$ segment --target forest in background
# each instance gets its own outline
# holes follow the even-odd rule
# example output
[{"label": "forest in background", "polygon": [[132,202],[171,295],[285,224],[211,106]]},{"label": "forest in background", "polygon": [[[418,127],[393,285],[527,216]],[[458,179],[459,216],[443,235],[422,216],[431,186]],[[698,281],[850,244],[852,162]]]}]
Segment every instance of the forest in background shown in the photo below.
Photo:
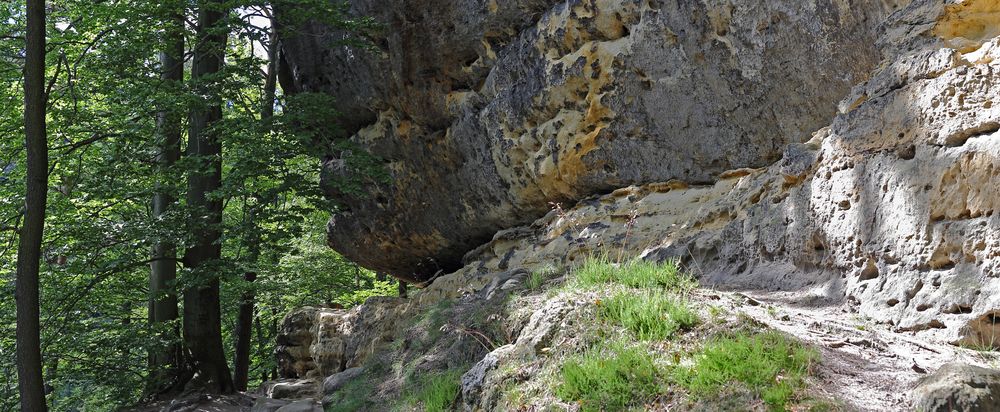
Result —
[{"label": "forest in background", "polygon": [[[341,257],[325,245],[325,223],[333,206],[323,199],[317,160],[334,152],[355,151],[357,161],[347,165],[378,179],[377,160],[352,147],[337,129],[328,99],[318,94],[285,95],[279,84],[279,32],[316,19],[352,33],[378,29],[369,21],[348,18],[345,7],[321,0],[294,1],[309,13],[289,15],[276,23],[269,0],[168,0],[61,0],[57,2],[28,1],[0,2],[0,289],[0,410],[36,410],[17,388],[39,380],[47,407],[56,410],[108,410],[168,396],[193,387],[221,393],[248,388],[278,375],[272,348],[282,316],[292,308],[310,305],[351,307],[374,295],[396,294],[396,284]],[[40,377],[19,381],[16,358],[18,320],[15,305],[30,285],[30,266],[23,266],[27,223],[40,211],[24,206],[33,168],[44,171],[44,225],[38,251]],[[24,134],[33,94],[41,97],[45,162],[41,170],[29,160],[32,131]],[[32,43],[44,29],[43,65],[31,72]],[[223,364],[207,365],[202,358],[222,345]],[[364,47],[360,36],[347,36],[342,40]],[[342,182],[338,190],[355,190],[357,182]],[[43,30],[38,27],[38,10],[44,11]]]}]

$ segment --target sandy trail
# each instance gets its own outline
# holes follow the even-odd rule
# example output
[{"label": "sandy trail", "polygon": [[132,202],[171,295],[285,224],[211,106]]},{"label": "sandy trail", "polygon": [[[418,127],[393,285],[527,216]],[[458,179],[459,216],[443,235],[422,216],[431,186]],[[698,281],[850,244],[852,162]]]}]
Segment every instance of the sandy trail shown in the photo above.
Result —
[{"label": "sandy trail", "polygon": [[816,347],[821,352],[822,361],[815,374],[821,385],[817,389],[845,402],[848,409],[865,411],[890,411],[913,410],[910,394],[919,379],[948,362],[961,361],[986,367],[999,368],[1000,356],[994,352],[980,352],[957,347],[943,342],[927,342],[912,333],[893,332],[888,326],[875,324],[860,318],[843,306],[802,306],[788,303],[797,300],[787,292],[717,293],[730,301],[732,310],[742,312],[765,325],[793,336]]}]

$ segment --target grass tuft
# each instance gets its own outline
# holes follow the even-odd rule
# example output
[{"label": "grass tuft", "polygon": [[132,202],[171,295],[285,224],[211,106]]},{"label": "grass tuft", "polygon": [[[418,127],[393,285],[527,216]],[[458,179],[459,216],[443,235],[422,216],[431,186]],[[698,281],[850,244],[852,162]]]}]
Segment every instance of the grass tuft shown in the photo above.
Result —
[{"label": "grass tuft", "polygon": [[680,367],[674,370],[674,379],[697,397],[717,396],[732,384],[743,384],[760,397],[773,410],[785,410],[786,405],[805,384],[804,380],[813,364],[818,360],[818,353],[777,332],[771,331],[765,333],[718,338],[706,344],[694,357],[694,365],[689,368]]},{"label": "grass tuft", "polygon": [[329,404],[324,411],[329,412],[352,412],[366,409],[371,398],[371,394],[375,389],[373,385],[368,381],[367,377],[362,376],[353,380],[337,391],[332,394],[328,400]]},{"label": "grass tuft", "polygon": [[617,323],[634,333],[639,340],[662,340],[672,337],[676,332],[689,329],[698,324],[699,320],[697,314],[686,302],[669,296],[665,293],[660,291],[647,291],[638,293],[632,293],[620,292],[605,301],[601,302],[599,312],[602,317]]},{"label": "grass tuft", "polygon": [[446,372],[427,376],[425,382],[419,385],[419,390],[410,396],[410,404],[414,404],[418,403],[422,406],[422,410],[428,412],[440,412],[452,410],[455,402],[458,397],[461,386],[460,380],[462,372],[459,370],[453,370]]},{"label": "grass tuft", "polygon": [[562,366],[560,372],[561,382],[555,389],[555,394],[564,401],[579,403],[583,411],[622,410],[631,405],[640,405],[645,402],[652,400],[662,392],[663,387],[658,382],[658,377],[662,374],[651,355],[641,348],[627,348],[619,344],[607,350],[592,349],[578,357],[567,360]]},{"label": "grass tuft", "polygon": [[663,288],[668,290],[685,291],[692,289],[697,286],[697,282],[690,276],[680,272],[675,262],[669,261],[662,263],[657,263],[638,259],[618,264],[612,262],[606,257],[589,257],[584,262],[575,272],[575,285],[582,287],[602,286],[611,283],[617,283],[636,288]]}]

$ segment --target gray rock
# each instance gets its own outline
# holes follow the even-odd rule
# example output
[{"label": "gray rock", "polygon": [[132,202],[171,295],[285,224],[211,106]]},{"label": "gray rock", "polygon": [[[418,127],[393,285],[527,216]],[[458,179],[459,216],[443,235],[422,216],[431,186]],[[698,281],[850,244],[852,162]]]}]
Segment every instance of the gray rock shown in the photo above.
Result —
[{"label": "gray rock", "polygon": [[[811,132],[827,124],[851,86],[866,79],[881,57],[876,47],[877,27],[893,9],[909,1],[777,0],[690,1],[420,0],[351,0],[351,12],[372,16],[387,28],[375,36],[375,53],[337,44],[344,34],[315,23],[297,26],[299,34],[283,37],[282,47],[292,79],[286,90],[330,94],[343,117],[329,120],[344,126],[352,141],[381,159],[391,178],[385,182],[364,178],[352,164],[359,151],[330,148],[324,160],[323,181],[328,195],[342,205],[329,224],[329,245],[361,264],[418,283],[461,267],[463,254],[486,241],[499,229],[532,222],[550,210],[550,202],[576,201],[624,186],[676,179],[688,182],[709,182],[728,169],[765,166],[779,159],[786,144],[805,141]],[[344,191],[344,181],[361,184],[361,191]]]},{"label": "gray rock", "polygon": [[305,399],[293,402],[279,408],[274,412],[323,412],[323,409],[321,405],[313,399]]},{"label": "gray rock", "polygon": [[328,377],[324,381],[324,395],[328,395],[334,393],[350,381],[364,373],[365,369],[362,367],[355,367],[343,371]]},{"label": "gray rock", "polygon": [[461,376],[461,387],[462,399],[464,403],[465,410],[476,410],[476,406],[482,402],[481,395],[485,384],[491,372],[496,368],[497,364],[511,354],[516,347],[512,344],[508,344],[500,347],[487,354],[468,371]]},{"label": "gray rock", "polygon": [[267,391],[268,397],[276,399],[301,399],[316,396],[320,385],[315,380],[307,379],[299,380],[288,380],[271,383]]},{"label": "gray rock", "polygon": [[953,411],[972,412],[991,412],[1000,410],[1000,371],[980,367],[962,363],[950,363],[940,367],[937,371],[921,380],[914,392],[915,409],[924,412],[949,412]]},{"label": "gray rock", "polygon": [[281,407],[285,406],[291,403],[290,401],[266,398],[258,398],[250,410],[250,412],[274,412],[278,411]]}]

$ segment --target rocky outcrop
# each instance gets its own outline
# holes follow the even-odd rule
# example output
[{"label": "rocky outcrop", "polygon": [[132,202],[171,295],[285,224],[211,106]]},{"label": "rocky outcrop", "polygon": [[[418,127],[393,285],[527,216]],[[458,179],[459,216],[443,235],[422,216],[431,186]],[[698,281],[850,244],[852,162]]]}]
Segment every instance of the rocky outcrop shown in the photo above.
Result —
[{"label": "rocky outcrop", "polygon": [[340,32],[312,22],[283,38],[284,55],[295,82],[287,89],[331,94],[343,118],[329,120],[345,126],[353,141],[383,160],[392,181],[371,181],[360,193],[341,190],[339,180],[356,178],[348,150],[332,151],[324,161],[324,181],[329,195],[341,204],[328,229],[332,247],[359,263],[413,281],[425,281],[437,273],[455,270],[468,250],[487,241],[498,230],[530,222],[550,211],[552,202],[574,201],[623,186],[675,179],[695,183],[713,182],[724,171],[745,167],[762,167],[780,158],[785,144],[805,141],[813,131],[829,123],[838,101],[880,61],[875,30],[890,12],[908,0],[782,0],[708,0],[685,2],[657,0],[425,0],[420,2],[352,0],[352,13],[374,16],[385,28],[372,36],[376,52],[342,46]]},{"label": "rocky outcrop", "polygon": [[[968,366],[947,365],[919,383],[915,377],[955,359],[963,346],[985,351],[1000,349],[1000,160],[1000,3],[992,0],[918,0],[888,18],[878,31],[877,47],[884,52],[884,60],[841,99],[829,125],[782,147],[773,164],[745,167],[710,172],[704,180],[680,175],[659,182],[626,186],[602,195],[583,196],[571,207],[556,207],[529,225],[507,228],[462,258],[462,268],[438,277],[410,300],[377,300],[350,311],[306,310],[300,322],[294,313],[286,321],[287,331],[288,376],[317,378],[360,365],[380,352],[365,342],[400,342],[404,354],[414,330],[436,330],[401,320],[440,301],[459,299],[468,307],[494,307],[502,294],[517,288],[530,273],[563,272],[591,255],[604,254],[617,261],[637,257],[656,261],[678,260],[708,288],[765,291],[785,307],[824,309],[802,319],[825,335],[830,316],[862,320],[880,330],[845,340],[816,339],[832,348],[864,346],[871,351],[842,358],[868,369],[871,354],[887,351],[912,381],[883,392],[903,393],[917,385],[914,398],[903,403],[879,404],[884,409],[905,404],[930,410],[957,405],[991,408],[996,372]],[[593,318],[566,319],[594,302],[594,296],[574,300],[551,296],[534,303],[524,316],[513,315],[508,338],[466,368],[462,378],[462,402],[471,410],[495,407],[506,376],[537,373],[537,361],[549,356],[550,342],[572,325]],[[889,339],[936,355],[904,358],[889,348]],[[441,364],[452,358],[424,347],[428,361],[418,365]],[[485,352],[449,342],[446,348],[468,354]],[[503,367],[518,363],[526,365],[522,372]],[[441,211],[414,211],[416,218]],[[854,324],[841,324],[840,328],[857,331]],[[485,208],[469,206],[470,216]],[[852,405],[870,405],[860,397]],[[796,325],[795,317],[780,321]]]},{"label": "rocky outcrop", "polygon": [[930,412],[948,412],[952,411],[983,412],[1000,410],[1000,371],[988,369],[972,365],[960,363],[950,363],[941,367],[933,374],[921,380],[914,392],[916,410]]},{"label": "rocky outcrop", "polygon": [[884,63],[843,98],[831,126],[820,129],[805,142],[786,145],[778,161],[767,167],[734,169],[719,173],[716,183],[670,181],[622,188],[605,195],[584,198],[569,210],[558,207],[531,225],[504,230],[464,257],[461,270],[439,277],[412,301],[386,298],[349,311],[306,308],[288,316],[280,342],[279,361],[283,377],[318,379],[361,364],[382,344],[399,336],[401,315],[442,299],[506,290],[512,280],[549,267],[568,267],[591,255],[643,256],[654,260],[679,259],[707,285],[787,292],[796,303],[844,305],[845,309],[904,333],[918,333],[926,338],[984,348],[1000,348],[1000,234],[1000,215],[996,214],[1000,192],[1000,91],[995,84],[1000,64],[1000,34],[996,29],[1000,5],[988,0],[920,0],[892,16],[880,30],[879,47],[887,51]]},{"label": "rocky outcrop", "polygon": [[285,378],[318,380],[349,368],[358,366],[380,345],[393,339],[400,315],[406,309],[405,300],[393,298],[372,298],[365,304],[350,310],[307,307],[296,310],[286,316],[278,335],[276,352],[280,377]]},{"label": "rocky outcrop", "polygon": [[996,74],[1000,68],[1000,41],[991,30],[1000,11],[997,3],[986,1],[946,2],[921,0],[887,22],[883,43],[898,52],[845,99],[831,127],[819,130],[807,143],[788,145],[781,160],[766,168],[729,171],[714,185],[690,185],[678,181],[620,189],[610,195],[586,199],[569,211],[554,211],[533,226],[505,231],[467,257],[468,266],[453,275],[475,285],[479,276],[510,268],[568,265],[593,253],[641,253],[650,259],[681,259],[709,285],[795,292],[799,304],[846,303],[849,309],[877,321],[893,325],[899,332],[918,332],[956,343],[1000,348],[1000,277],[1000,215],[996,214],[1000,192],[1000,110],[993,104],[1000,100]]}]

